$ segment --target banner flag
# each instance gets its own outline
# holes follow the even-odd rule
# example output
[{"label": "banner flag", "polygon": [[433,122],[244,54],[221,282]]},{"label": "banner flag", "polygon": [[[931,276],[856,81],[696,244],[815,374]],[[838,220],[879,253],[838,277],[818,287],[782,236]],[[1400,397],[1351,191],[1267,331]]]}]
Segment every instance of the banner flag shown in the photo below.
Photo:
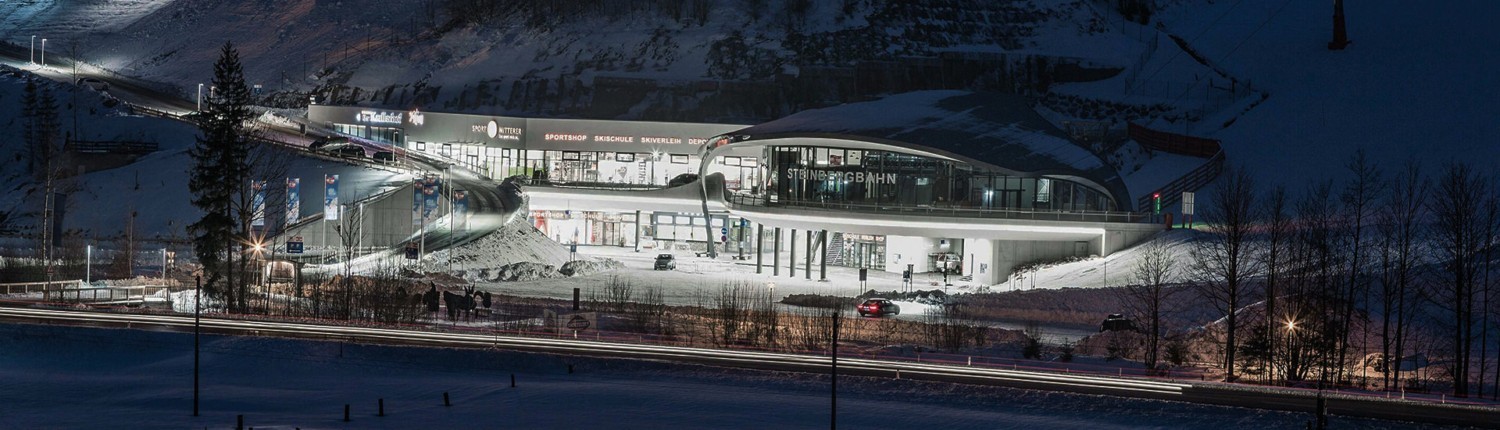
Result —
[{"label": "banner flag", "polygon": [[287,198],[286,205],[286,218],[285,223],[288,227],[300,219],[300,178],[288,178],[286,181],[286,193]]},{"label": "banner flag", "polygon": [[325,175],[325,190],[324,217],[325,221],[335,221],[339,219],[340,213],[340,206],[338,192],[338,175]]},{"label": "banner flag", "polygon": [[439,202],[439,198],[441,191],[441,183],[439,179],[433,175],[425,179],[423,194],[424,199],[423,220],[430,222],[437,213]]},{"label": "banner flag", "polygon": [[455,219],[457,229],[461,231],[467,231],[468,215],[468,201],[466,191],[455,189],[453,193],[453,212]]},{"label": "banner flag", "polygon": [[266,209],[265,201],[266,197],[266,189],[267,182],[252,180],[251,185],[253,194],[251,208],[252,214],[251,227],[265,227]]},{"label": "banner flag", "polygon": [[423,220],[421,211],[425,186],[422,178],[414,179],[413,191],[412,222],[413,227],[419,227],[423,225]]}]

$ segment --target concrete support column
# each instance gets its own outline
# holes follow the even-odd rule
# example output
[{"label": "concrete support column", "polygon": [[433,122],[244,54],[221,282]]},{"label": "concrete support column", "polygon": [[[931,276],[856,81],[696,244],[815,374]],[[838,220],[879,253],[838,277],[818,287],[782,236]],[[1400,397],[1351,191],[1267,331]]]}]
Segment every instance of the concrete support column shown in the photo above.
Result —
[{"label": "concrete support column", "polygon": [[807,231],[805,240],[806,244],[806,252],[804,268],[805,279],[811,280],[811,266],[814,254],[814,238],[813,231]]},{"label": "concrete support column", "polygon": [[789,261],[789,277],[795,277],[796,267],[797,233],[796,229],[790,229],[790,236],[788,246],[790,252]]},{"label": "concrete support column", "polygon": [[826,275],[827,269],[827,256],[828,230],[821,230],[819,237],[819,247],[821,256],[820,262],[819,281],[827,281]]},{"label": "concrete support column", "polygon": [[756,230],[755,237],[754,249],[756,256],[756,274],[761,274],[763,270],[763,225],[757,223],[755,230]]},{"label": "concrete support column", "polygon": [[779,264],[779,256],[781,245],[782,229],[779,227],[775,227],[773,235],[773,250],[772,254],[773,258],[772,264],[773,270],[773,276],[779,276],[780,267]]},{"label": "concrete support column", "polygon": [[634,252],[641,252],[641,220],[642,214],[638,209],[635,213],[634,238],[633,236],[634,248]]}]

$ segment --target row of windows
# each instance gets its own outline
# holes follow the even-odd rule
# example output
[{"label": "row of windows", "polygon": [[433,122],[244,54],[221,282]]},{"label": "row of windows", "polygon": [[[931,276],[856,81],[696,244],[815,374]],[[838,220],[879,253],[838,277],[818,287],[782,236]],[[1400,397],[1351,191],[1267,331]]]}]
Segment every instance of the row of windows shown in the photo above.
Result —
[{"label": "row of windows", "polygon": [[772,200],[789,203],[857,204],[963,208],[1092,211],[1116,210],[1116,206],[1108,195],[1078,183],[1054,178],[1014,176],[999,172],[975,171],[968,164],[887,151],[861,150],[795,146],[774,146],[764,150],[769,163],[766,178]]}]

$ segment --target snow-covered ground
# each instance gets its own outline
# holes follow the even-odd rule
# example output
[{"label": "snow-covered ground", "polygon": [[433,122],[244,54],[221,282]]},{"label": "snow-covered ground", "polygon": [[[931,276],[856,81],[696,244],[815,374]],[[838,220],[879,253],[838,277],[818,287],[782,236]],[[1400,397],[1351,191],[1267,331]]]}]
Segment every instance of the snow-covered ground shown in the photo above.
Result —
[{"label": "snow-covered ground", "polygon": [[[247,426],[261,429],[452,428],[817,428],[828,423],[828,381],[823,375],[751,371],[644,361],[555,356],[501,351],[392,347],[251,337],[205,336],[202,348],[201,417],[191,417],[193,352],[192,334],[29,325],[0,325],[0,404],[6,404],[0,428],[233,428],[237,415],[243,415]],[[847,428],[989,428],[1060,429],[1211,428],[1230,429],[1301,428],[1311,415],[1170,402],[847,376],[839,380],[838,425]],[[1410,424],[1334,417],[1332,429],[1424,428]],[[384,399],[386,417],[376,417],[377,400]],[[351,422],[342,422],[344,404],[351,405]],[[443,393],[449,393],[453,406],[443,407]],[[514,373],[518,387],[509,387]]]}]

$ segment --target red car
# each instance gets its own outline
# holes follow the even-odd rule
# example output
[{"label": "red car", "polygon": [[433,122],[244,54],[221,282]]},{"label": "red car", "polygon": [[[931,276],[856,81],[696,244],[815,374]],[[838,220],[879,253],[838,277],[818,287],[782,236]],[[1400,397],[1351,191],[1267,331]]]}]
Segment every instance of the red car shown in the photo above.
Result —
[{"label": "red car", "polygon": [[880,298],[871,298],[856,307],[858,312],[861,316],[869,316],[900,315],[900,307],[888,299]]}]

